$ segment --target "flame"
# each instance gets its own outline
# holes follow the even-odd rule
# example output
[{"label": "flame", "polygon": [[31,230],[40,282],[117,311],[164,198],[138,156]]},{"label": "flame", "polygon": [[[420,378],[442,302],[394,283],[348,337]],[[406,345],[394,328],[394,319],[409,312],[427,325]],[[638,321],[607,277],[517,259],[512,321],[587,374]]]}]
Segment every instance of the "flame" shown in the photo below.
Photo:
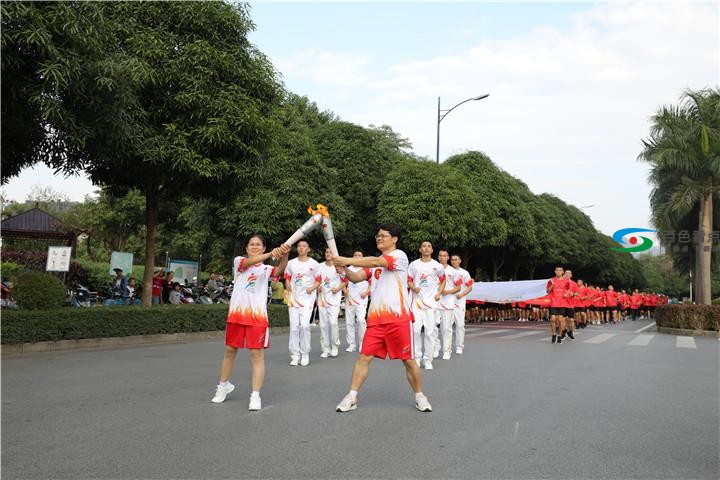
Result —
[{"label": "flame", "polygon": [[307,212],[312,215],[319,213],[320,214],[325,217],[328,217],[330,214],[328,209],[325,205],[321,204],[317,204],[315,209],[313,209],[311,205],[307,208]]}]

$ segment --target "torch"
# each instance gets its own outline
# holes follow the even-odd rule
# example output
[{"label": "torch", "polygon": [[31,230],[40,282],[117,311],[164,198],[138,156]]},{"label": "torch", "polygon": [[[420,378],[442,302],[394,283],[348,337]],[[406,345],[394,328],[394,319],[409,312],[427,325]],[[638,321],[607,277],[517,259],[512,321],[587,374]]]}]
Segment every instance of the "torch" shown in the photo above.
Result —
[{"label": "torch", "polygon": [[314,213],[310,218],[287,239],[284,243],[291,246],[298,241],[303,238],[313,230],[313,229],[318,227],[321,223],[322,219],[322,215],[319,213],[309,212]]},{"label": "torch", "polygon": [[316,208],[309,207],[307,212],[314,214],[320,214],[322,217],[322,224],[323,234],[327,245],[330,249],[333,257],[338,257],[339,253],[336,244],[330,215],[327,207],[321,204],[317,204]]}]

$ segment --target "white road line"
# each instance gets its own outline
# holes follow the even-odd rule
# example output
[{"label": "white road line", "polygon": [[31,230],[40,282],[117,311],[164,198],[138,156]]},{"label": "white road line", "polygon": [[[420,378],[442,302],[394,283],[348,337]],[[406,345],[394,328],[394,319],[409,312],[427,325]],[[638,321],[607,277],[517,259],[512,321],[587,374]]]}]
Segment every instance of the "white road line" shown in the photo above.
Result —
[{"label": "white road line", "polygon": [[636,336],[633,340],[628,343],[629,346],[647,346],[652,339],[653,339],[655,335],[649,334],[643,334]]},{"label": "white road line", "polygon": [[509,335],[506,335],[498,338],[503,339],[515,339],[525,337],[527,336],[538,335],[546,332],[542,331],[537,330],[539,331],[527,331]]},{"label": "white road line", "polygon": [[678,336],[676,342],[676,348],[685,348],[696,349],[696,343],[694,338],[693,337],[683,336]]},{"label": "white road line", "polygon": [[589,339],[584,341],[583,343],[587,343],[598,344],[602,343],[612,338],[618,334],[613,334],[603,333],[605,334],[600,334],[593,337]]},{"label": "white road line", "polygon": [[473,333],[467,332],[466,331],[466,336],[471,336],[473,337],[478,336],[495,334],[507,332],[512,331],[511,329],[489,329],[489,330],[479,333],[471,332]]},{"label": "white road line", "polygon": [[656,322],[652,322],[652,323],[633,332],[636,333],[640,333],[656,325]]}]

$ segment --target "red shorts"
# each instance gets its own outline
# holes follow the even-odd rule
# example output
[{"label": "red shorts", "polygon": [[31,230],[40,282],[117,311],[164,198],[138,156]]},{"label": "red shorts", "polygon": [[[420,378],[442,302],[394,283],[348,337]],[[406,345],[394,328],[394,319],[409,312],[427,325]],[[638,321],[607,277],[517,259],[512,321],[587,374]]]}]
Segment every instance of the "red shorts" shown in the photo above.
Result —
[{"label": "red shorts", "polygon": [[410,360],[414,358],[413,346],[414,344],[412,322],[408,321],[390,323],[373,325],[368,326],[362,341],[362,346],[361,353],[365,355],[371,355],[384,360],[389,354],[390,359]]},{"label": "red shorts", "polygon": [[269,328],[245,325],[228,322],[226,328],[226,334],[225,345],[238,348],[258,349],[263,348],[269,348]]}]

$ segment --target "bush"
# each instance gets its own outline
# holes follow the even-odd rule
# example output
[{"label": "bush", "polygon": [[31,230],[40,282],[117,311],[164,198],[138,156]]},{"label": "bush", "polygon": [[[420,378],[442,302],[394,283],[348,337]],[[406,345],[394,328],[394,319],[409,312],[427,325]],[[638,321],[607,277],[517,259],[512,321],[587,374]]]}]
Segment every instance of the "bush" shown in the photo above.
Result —
[{"label": "bush", "polygon": [[[149,307],[135,306],[125,306],[77,308],[65,308],[52,310],[16,311],[3,311],[2,320],[2,344],[33,343],[35,342],[143,335],[215,331],[225,329],[228,305],[217,304],[213,305],[166,305]],[[268,305],[270,325],[275,327],[288,326],[288,308],[283,305]]]},{"label": "bush", "polygon": [[2,261],[0,264],[0,272],[3,279],[8,280],[15,276],[21,269],[23,266],[15,262],[9,261]]},{"label": "bush", "polygon": [[29,271],[25,271],[18,274],[13,293],[13,297],[20,308],[29,310],[59,308],[65,304],[67,297],[67,290],[60,279],[50,274]]},{"label": "bush", "polygon": [[663,327],[693,330],[697,330],[720,331],[720,306],[710,305],[662,305],[657,307],[656,316],[656,323],[658,327]]}]

